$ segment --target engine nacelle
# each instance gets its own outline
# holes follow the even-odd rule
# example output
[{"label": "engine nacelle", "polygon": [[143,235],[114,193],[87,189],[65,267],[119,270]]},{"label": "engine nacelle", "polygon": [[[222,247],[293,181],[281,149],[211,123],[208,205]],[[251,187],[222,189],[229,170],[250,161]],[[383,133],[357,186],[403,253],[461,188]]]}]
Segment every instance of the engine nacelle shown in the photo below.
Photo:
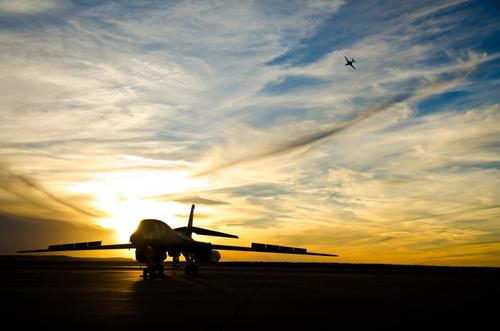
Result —
[{"label": "engine nacelle", "polygon": [[203,250],[205,251],[200,251],[196,253],[195,254],[195,260],[200,263],[216,263],[220,260],[221,256],[221,255],[218,251],[212,250]]},{"label": "engine nacelle", "polygon": [[221,260],[221,255],[218,251],[214,250],[213,249],[210,253],[210,262],[215,263],[219,262],[220,258]]}]

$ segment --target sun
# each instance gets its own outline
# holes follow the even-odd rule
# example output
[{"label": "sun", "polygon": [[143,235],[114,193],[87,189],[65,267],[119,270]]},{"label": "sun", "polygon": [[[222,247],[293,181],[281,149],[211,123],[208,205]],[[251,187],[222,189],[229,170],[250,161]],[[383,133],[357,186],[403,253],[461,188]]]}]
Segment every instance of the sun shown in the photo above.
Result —
[{"label": "sun", "polygon": [[131,234],[136,229],[141,219],[152,218],[164,220],[175,226],[178,221],[175,215],[186,213],[186,205],[174,201],[175,194],[185,193],[205,188],[206,184],[203,180],[191,177],[188,171],[172,171],[130,170],[128,171],[117,171],[109,173],[101,173],[94,175],[92,179],[86,182],[76,185],[72,190],[90,195],[94,198],[96,208],[105,212],[106,216],[99,220],[98,224],[115,232],[115,239],[124,243],[128,242]]}]

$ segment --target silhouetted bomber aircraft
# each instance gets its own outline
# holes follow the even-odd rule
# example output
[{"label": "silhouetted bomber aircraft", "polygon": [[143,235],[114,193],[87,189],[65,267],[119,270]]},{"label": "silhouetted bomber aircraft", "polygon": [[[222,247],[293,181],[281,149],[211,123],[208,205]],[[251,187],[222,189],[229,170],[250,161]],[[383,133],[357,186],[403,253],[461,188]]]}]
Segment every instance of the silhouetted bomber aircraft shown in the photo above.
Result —
[{"label": "silhouetted bomber aircraft", "polygon": [[348,60],[346,56],[344,56],[347,62],[345,65],[346,66],[350,65],[352,67],[355,69],[356,69],[353,64],[353,63],[357,63],[356,62],[353,57],[350,62],[349,60]]},{"label": "silhouetted bomber aircraft", "polygon": [[198,264],[210,262],[215,263],[219,261],[221,256],[217,250],[226,250],[307,255],[326,256],[338,256],[333,254],[328,254],[308,252],[306,249],[257,243],[252,243],[251,247],[220,245],[197,241],[192,238],[192,233],[202,235],[232,238],[238,238],[238,236],[201,228],[193,226],[193,216],[195,205],[192,205],[187,227],[182,227],[173,229],[162,221],[154,219],[146,219],[141,221],[137,229],[130,237],[130,243],[124,244],[102,245],[100,241],[51,245],[46,249],[19,251],[17,253],[49,252],[91,250],[124,249],[136,248],[136,260],[141,263],[145,263],[147,267],[143,271],[144,278],[152,278],[163,275],[164,270],[163,261],[167,258],[167,254],[173,258],[173,268],[180,267],[179,258],[182,253],[186,260],[185,271],[186,275],[198,275]]}]

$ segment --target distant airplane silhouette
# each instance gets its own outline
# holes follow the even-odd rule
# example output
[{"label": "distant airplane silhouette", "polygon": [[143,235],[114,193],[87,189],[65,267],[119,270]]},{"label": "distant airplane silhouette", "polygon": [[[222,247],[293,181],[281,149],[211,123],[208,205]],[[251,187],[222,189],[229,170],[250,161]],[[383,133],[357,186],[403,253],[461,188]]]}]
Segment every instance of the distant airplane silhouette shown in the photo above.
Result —
[{"label": "distant airplane silhouette", "polygon": [[354,68],[355,69],[357,68],[355,67],[354,67],[353,63],[357,63],[356,62],[353,57],[350,62],[346,56],[344,56],[347,62],[345,65],[345,66],[349,66],[348,65]]},{"label": "distant airplane silhouette", "polygon": [[252,243],[251,247],[220,245],[197,241],[192,238],[192,233],[202,235],[232,238],[238,238],[238,236],[196,227],[193,226],[193,217],[195,205],[193,203],[191,210],[187,227],[172,228],[162,221],[154,219],[145,219],[140,222],[138,228],[130,237],[130,242],[126,244],[102,245],[100,241],[52,245],[45,249],[17,251],[21,253],[90,250],[121,249],[135,248],[136,260],[141,263],[145,263],[147,267],[143,272],[143,278],[153,278],[157,276],[162,276],[164,271],[163,262],[167,258],[167,254],[173,258],[173,267],[178,269],[180,255],[184,255],[186,262],[185,271],[186,275],[198,275],[198,263],[215,263],[219,261],[221,256],[217,250],[227,250],[307,255],[326,256],[338,256],[333,254],[307,252],[307,249],[256,243]]}]

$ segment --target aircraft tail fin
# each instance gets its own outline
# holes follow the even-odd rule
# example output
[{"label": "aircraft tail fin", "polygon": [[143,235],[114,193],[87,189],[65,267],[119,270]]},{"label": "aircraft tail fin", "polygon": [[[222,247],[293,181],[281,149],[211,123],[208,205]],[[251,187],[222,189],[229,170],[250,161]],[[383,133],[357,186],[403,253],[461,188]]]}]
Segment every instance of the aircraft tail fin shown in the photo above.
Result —
[{"label": "aircraft tail fin", "polygon": [[193,204],[192,204],[190,213],[187,227],[186,231],[189,237],[191,237],[193,232],[193,225],[192,227],[193,221],[193,217],[195,205]]},{"label": "aircraft tail fin", "polygon": [[193,218],[195,205],[193,204],[191,207],[191,211],[190,213],[187,227],[182,227],[174,229],[174,231],[180,232],[185,234],[186,235],[191,238],[193,233],[200,234],[198,235],[214,236],[232,238],[238,238],[238,236],[221,232],[205,229],[193,226]]}]

